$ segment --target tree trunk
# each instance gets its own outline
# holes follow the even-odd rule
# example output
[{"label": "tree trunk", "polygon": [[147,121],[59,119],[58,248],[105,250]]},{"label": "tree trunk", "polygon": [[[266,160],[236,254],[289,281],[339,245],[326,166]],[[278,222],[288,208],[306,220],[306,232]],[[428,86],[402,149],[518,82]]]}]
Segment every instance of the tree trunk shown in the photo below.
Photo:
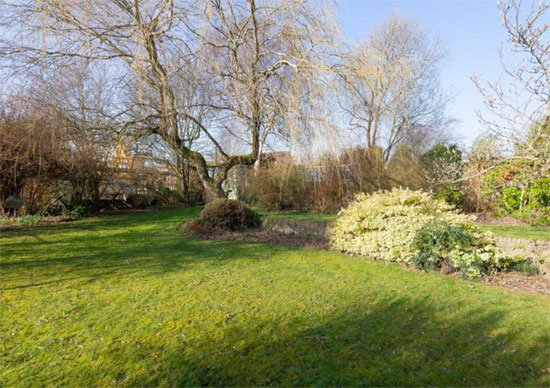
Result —
[{"label": "tree trunk", "polygon": [[202,181],[203,186],[205,194],[205,201],[210,202],[214,201],[218,199],[225,199],[228,197],[222,187],[223,180],[218,182],[215,180],[211,181]]},{"label": "tree trunk", "polygon": [[191,171],[188,163],[180,154],[178,157],[178,164],[180,172],[181,182],[181,186],[183,193],[184,201],[188,206],[190,203],[190,192],[189,194],[190,186],[190,177]]},{"label": "tree trunk", "polygon": [[190,185],[189,178],[189,174],[188,176],[189,171],[185,171],[182,181],[182,187],[184,199],[184,202],[189,205],[190,204],[190,200],[189,185]]},{"label": "tree trunk", "polygon": [[260,170],[261,164],[260,157],[258,157],[258,158],[254,164],[254,176],[258,176]]}]

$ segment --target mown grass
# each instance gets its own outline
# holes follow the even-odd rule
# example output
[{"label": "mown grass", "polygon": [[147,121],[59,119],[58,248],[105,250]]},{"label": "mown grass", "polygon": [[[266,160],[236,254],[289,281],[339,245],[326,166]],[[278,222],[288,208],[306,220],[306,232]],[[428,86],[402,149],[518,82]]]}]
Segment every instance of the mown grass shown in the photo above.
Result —
[{"label": "mown grass", "polygon": [[488,225],[482,225],[481,228],[485,230],[488,230],[499,236],[526,239],[550,240],[550,227],[541,226],[537,227],[533,226],[510,226]]},{"label": "mown grass", "polygon": [[395,266],[345,256],[337,253],[249,243],[200,241],[181,237],[176,229],[179,223],[197,214],[198,209],[181,209],[160,212],[91,219],[61,225],[6,232],[0,234],[0,386],[125,386],[234,385],[521,386],[548,386],[550,379],[550,298],[513,292],[436,274],[414,272]]}]

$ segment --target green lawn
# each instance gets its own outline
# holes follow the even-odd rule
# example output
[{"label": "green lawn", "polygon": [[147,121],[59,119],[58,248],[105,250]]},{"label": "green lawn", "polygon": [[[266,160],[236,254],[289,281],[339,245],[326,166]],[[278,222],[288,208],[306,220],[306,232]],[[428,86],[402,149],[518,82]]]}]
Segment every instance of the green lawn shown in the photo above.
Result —
[{"label": "green lawn", "polygon": [[198,213],[198,209],[183,209],[84,220],[60,225],[0,233],[0,387],[43,386],[309,385],[444,386],[548,386],[550,382],[550,297],[524,294],[435,274],[414,272],[392,265],[349,257],[337,253],[249,243],[200,241],[182,238],[176,229],[179,223]]},{"label": "green lawn", "polygon": [[531,239],[550,240],[550,227],[546,227],[516,226],[508,226],[483,225],[481,229],[492,231],[496,235],[508,237],[518,238],[525,239]]}]

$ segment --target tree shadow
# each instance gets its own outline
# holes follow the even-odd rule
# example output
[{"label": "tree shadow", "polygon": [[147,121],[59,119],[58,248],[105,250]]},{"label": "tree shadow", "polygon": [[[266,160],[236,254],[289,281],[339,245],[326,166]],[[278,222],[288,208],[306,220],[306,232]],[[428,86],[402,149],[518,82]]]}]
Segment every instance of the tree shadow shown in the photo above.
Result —
[{"label": "tree shadow", "polygon": [[108,229],[114,229],[131,225],[138,225],[143,222],[149,222],[154,221],[161,224],[163,223],[170,224],[178,221],[196,217],[202,208],[201,206],[193,207],[158,209],[151,212],[140,212],[115,215],[102,215],[54,224],[30,226],[19,229],[0,231],[0,237],[31,237],[44,236],[68,232],[78,231],[91,232],[99,232]]},{"label": "tree shadow", "polygon": [[[63,224],[6,233],[1,237],[14,237],[13,242],[7,239],[1,249],[0,272],[4,280],[0,288],[5,290],[44,285],[61,286],[63,282],[81,279],[85,281],[101,279],[107,277],[123,277],[135,274],[142,276],[152,276],[164,273],[184,270],[197,264],[213,266],[225,265],[229,262],[243,257],[254,260],[264,260],[269,258],[269,253],[290,248],[267,246],[255,243],[245,243],[235,244],[230,242],[198,240],[185,238],[176,231],[176,226],[195,213],[198,209],[183,209],[180,214],[171,212],[144,213],[88,220],[79,224]],[[154,228],[143,228],[144,222],[146,226],[153,224]]]},{"label": "tree shadow", "polygon": [[505,310],[485,312],[480,309],[471,310],[467,320],[450,321],[443,312],[428,304],[426,300],[401,298],[370,305],[358,304],[346,306],[345,312],[317,317],[304,317],[278,325],[274,321],[251,320],[227,324],[221,338],[204,338],[200,341],[169,352],[151,345],[140,348],[145,358],[149,354],[165,354],[161,359],[151,359],[147,372],[133,377],[131,371],[127,371],[128,378],[122,384],[132,386],[155,386],[161,384],[171,386],[248,386],[271,385],[296,386],[360,386],[547,386],[550,382],[550,375],[544,372],[550,358],[550,333],[542,334],[535,340],[535,345],[521,343],[521,327],[501,326],[500,321],[505,318]]},{"label": "tree shadow", "polygon": [[[150,276],[192,268],[197,264],[212,266],[225,265],[232,261],[242,258],[249,260],[268,260],[274,251],[284,250],[284,247],[270,247],[255,243],[239,243],[204,241],[177,237],[163,242],[155,241],[155,247],[145,241],[140,243],[124,244],[106,249],[91,249],[85,246],[79,246],[78,239],[73,239],[66,244],[73,246],[67,253],[53,257],[49,254],[42,258],[0,262],[0,271],[3,275],[6,284],[9,279],[10,286],[0,288],[5,289],[22,288],[48,284],[52,285],[61,283],[65,280],[73,280],[77,278],[84,278],[98,280],[107,277],[126,277],[136,273],[142,276]],[[36,243],[19,252],[40,252],[41,243]],[[47,282],[27,283],[29,279],[51,278],[53,276],[58,278]]]}]

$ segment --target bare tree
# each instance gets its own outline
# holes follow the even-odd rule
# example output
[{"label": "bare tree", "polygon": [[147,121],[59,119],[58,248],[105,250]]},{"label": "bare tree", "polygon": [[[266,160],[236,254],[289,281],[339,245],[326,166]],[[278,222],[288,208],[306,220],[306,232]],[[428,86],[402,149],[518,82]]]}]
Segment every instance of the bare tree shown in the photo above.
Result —
[{"label": "bare tree", "polygon": [[[113,171],[109,166],[117,141],[116,128],[119,122],[113,118],[115,95],[115,89],[103,75],[101,69],[95,69],[85,62],[56,68],[48,78],[41,76],[34,83],[40,85],[30,90],[32,102],[55,120],[60,142],[63,142],[63,151],[58,158],[63,173],[59,180],[69,184],[71,189],[60,193],[59,200],[70,206],[82,205],[97,210],[101,207],[101,200],[113,177]],[[63,74],[63,77],[57,77],[53,74]]]},{"label": "bare tree", "polygon": [[[446,106],[450,98],[440,91],[438,67],[444,57],[444,51],[438,37],[432,37],[418,24],[395,14],[372,30],[367,40],[360,43],[342,54],[338,74],[342,82],[341,104],[353,129],[359,130],[365,135],[367,148],[383,147],[384,160],[388,161],[394,148],[399,144],[406,142],[413,144],[414,140],[421,137],[425,140],[431,136],[437,141],[447,128],[450,121],[445,114]],[[426,142],[429,147],[434,142]]]},{"label": "bare tree", "polygon": [[63,66],[50,70],[44,69],[40,75],[27,74],[26,85],[19,85],[19,93],[11,95],[2,104],[4,121],[1,126],[2,194],[23,196],[27,203],[27,212],[37,212],[59,201],[70,207],[76,205],[99,208],[100,198],[112,175],[108,165],[110,153],[112,129],[110,123],[108,87],[100,79],[91,77],[92,73],[86,66],[79,68]]},{"label": "bare tree", "polygon": [[[308,110],[317,88],[315,74],[324,67],[323,50],[330,46],[331,34],[330,21],[321,2],[285,0],[273,1],[226,1],[213,0],[206,2],[204,12],[207,16],[200,38],[205,70],[213,80],[211,97],[209,104],[221,117],[220,125],[222,130],[240,143],[243,148],[251,150],[252,161],[258,169],[262,151],[269,136],[274,134],[289,137],[295,137],[308,130]],[[223,158],[225,152],[220,146],[219,152]]]},{"label": "bare tree", "polygon": [[[165,142],[159,134],[151,133],[148,123],[139,122],[139,118],[147,115],[155,104],[155,91],[138,83],[133,82],[125,89],[124,105],[128,108],[126,114],[135,119],[136,124],[130,126],[125,134],[126,143],[134,142],[133,146],[129,143],[129,148],[148,154],[157,164],[162,165],[170,169],[178,181],[185,201],[190,202],[189,192],[192,177],[196,175],[193,165],[173,142]],[[200,152],[206,160],[211,156],[208,151],[212,149],[209,139],[205,137],[202,129],[211,127],[212,118],[211,109],[203,102],[206,101],[205,93],[208,89],[202,82],[200,69],[195,62],[181,61],[178,72],[174,73],[171,82],[174,92],[177,97],[177,105],[178,111],[186,111],[187,115],[178,115],[178,125],[177,134],[187,149]]]},{"label": "bare tree", "polygon": [[3,215],[5,210],[3,206],[6,198],[10,196],[17,196],[25,198],[25,211],[29,213],[35,213],[43,206],[42,200],[46,195],[50,184],[60,172],[58,158],[62,145],[58,138],[57,129],[47,117],[27,103],[26,95],[19,93],[6,95],[0,102],[0,211]]},{"label": "bare tree", "polygon": [[[281,0],[277,1],[244,0],[224,2],[207,0],[204,10],[190,1],[162,0],[141,1],[117,0],[64,1],[52,0],[34,1],[24,0],[3,5],[1,23],[11,31],[1,44],[0,53],[18,59],[10,64],[15,67],[78,58],[93,61],[106,61],[118,69],[113,73],[121,79],[121,88],[128,84],[129,75],[138,81],[148,97],[135,102],[141,107],[139,116],[129,118],[121,125],[121,129],[139,125],[158,137],[191,164],[196,171],[209,199],[226,196],[221,186],[230,168],[235,165],[252,165],[259,158],[261,148],[275,123],[280,123],[285,101],[281,97],[286,85],[299,79],[298,73],[310,67],[309,58],[316,48],[312,33],[328,25],[317,18],[324,16],[313,10],[308,1]],[[218,111],[217,125],[208,126],[195,116],[192,107],[181,104],[175,91],[174,76],[186,69],[181,62],[193,62],[202,50],[210,50],[208,74],[205,81],[211,94],[204,103]],[[182,120],[191,122],[200,129],[201,137],[211,144],[219,157],[215,169],[211,169],[204,154],[188,147],[181,135],[180,127]],[[220,142],[221,128],[244,140],[243,153],[229,153]],[[236,126],[226,124],[224,120],[235,120]],[[222,116],[221,112],[231,112],[230,118]]]},{"label": "bare tree", "polygon": [[534,179],[550,174],[550,22],[550,3],[546,1],[529,1],[507,0],[498,3],[503,26],[506,30],[509,51],[499,50],[503,73],[500,79],[482,84],[479,76],[474,76],[473,80],[484,99],[485,112],[478,112],[479,119],[501,150],[501,157],[493,159],[492,167],[510,159],[520,160],[531,173],[523,176]]}]

